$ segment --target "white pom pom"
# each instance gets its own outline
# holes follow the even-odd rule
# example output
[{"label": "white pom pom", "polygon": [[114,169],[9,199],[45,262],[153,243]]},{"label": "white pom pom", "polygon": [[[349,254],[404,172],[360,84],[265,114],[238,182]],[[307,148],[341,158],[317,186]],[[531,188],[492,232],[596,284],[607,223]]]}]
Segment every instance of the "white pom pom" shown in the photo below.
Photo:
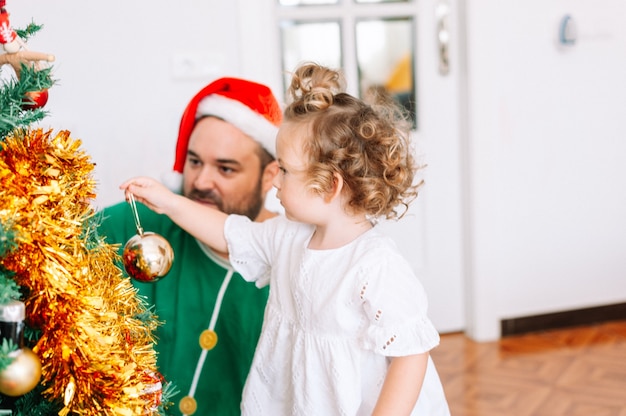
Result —
[{"label": "white pom pom", "polygon": [[182,194],[183,188],[183,177],[181,173],[175,171],[171,171],[163,174],[161,180],[164,185],[173,192],[180,194]]}]

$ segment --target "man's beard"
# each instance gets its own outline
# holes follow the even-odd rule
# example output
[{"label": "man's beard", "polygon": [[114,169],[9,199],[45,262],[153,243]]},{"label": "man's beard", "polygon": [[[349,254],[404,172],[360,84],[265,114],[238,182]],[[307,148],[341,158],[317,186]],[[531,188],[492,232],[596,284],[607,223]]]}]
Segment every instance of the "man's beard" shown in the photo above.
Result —
[{"label": "man's beard", "polygon": [[264,202],[261,191],[261,184],[259,183],[250,195],[236,206],[233,206],[225,204],[221,197],[212,190],[204,191],[193,189],[186,196],[191,199],[200,202],[209,202],[215,205],[219,211],[229,214],[245,215],[253,221],[255,220],[263,208]]}]

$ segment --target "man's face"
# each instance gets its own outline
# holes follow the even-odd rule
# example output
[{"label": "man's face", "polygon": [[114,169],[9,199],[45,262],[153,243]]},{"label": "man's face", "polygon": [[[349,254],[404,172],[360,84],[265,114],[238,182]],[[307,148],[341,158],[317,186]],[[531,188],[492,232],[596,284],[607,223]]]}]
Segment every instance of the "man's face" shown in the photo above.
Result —
[{"label": "man's face", "polygon": [[186,159],[183,171],[183,195],[202,204],[210,205],[228,214],[238,214],[245,215],[254,220],[263,207],[265,194],[271,186],[271,178],[266,178],[261,169],[261,162],[258,154],[259,144],[229,123],[213,117],[206,117],[198,121],[190,137]]}]

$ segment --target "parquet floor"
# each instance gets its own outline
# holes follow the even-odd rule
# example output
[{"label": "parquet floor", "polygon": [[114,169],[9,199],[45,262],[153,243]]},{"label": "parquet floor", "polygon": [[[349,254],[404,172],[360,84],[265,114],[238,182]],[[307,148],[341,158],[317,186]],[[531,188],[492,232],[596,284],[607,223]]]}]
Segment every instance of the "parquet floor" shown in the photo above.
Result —
[{"label": "parquet floor", "polygon": [[496,342],[482,343],[473,342],[461,333],[441,335],[441,344],[431,352],[446,392],[452,416],[626,416],[626,320],[573,328],[545,331],[522,335],[506,337]]}]

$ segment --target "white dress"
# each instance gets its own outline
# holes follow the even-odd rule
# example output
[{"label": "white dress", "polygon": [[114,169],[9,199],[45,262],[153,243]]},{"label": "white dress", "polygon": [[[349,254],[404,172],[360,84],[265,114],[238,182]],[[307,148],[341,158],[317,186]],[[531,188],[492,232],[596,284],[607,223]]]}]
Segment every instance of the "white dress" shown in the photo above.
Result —
[{"label": "white dress", "polygon": [[[232,215],[226,220],[225,235],[228,242],[231,264],[246,280],[254,281],[258,287],[270,284],[270,294],[265,313],[263,328],[242,397],[242,414],[253,416],[371,415],[384,380],[391,357],[423,353],[438,345],[439,335],[426,315],[427,301],[423,288],[408,263],[400,254],[394,242],[374,228],[341,248],[326,250],[313,250],[306,248],[313,232],[313,226],[292,222],[281,216],[262,223],[251,222],[245,217]],[[450,415],[440,380],[430,357],[424,383],[412,415]]]}]

